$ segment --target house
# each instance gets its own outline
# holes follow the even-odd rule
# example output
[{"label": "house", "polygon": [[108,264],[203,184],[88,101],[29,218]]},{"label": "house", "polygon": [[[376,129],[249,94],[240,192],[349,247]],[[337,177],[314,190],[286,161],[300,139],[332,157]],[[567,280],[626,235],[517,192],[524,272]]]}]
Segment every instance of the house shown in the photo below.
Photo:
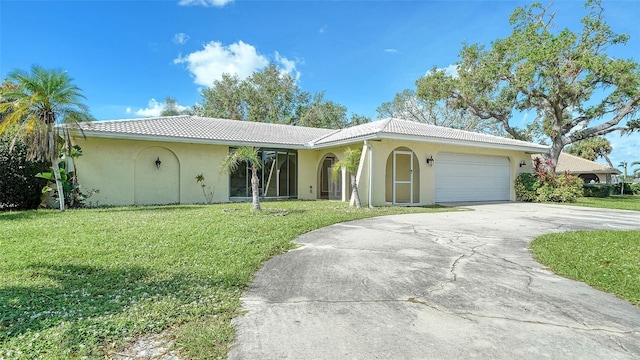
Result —
[{"label": "house", "polygon": [[334,182],[330,176],[332,165],[342,158],[344,150],[348,147],[362,149],[357,179],[362,205],[427,205],[444,202],[514,200],[514,180],[519,173],[532,171],[531,154],[548,151],[546,147],[528,142],[390,118],[339,130],[324,129],[189,116],[174,116],[153,118],[101,121],[80,124],[81,132],[74,132],[73,142],[82,147],[83,155],[77,161],[78,178],[83,187],[100,191],[89,199],[90,205],[136,205],[204,202],[202,190],[195,180],[196,175],[203,174],[207,185],[214,189],[214,203],[251,199],[250,171],[244,165],[231,175],[219,172],[220,164],[233,147],[254,146],[259,148],[264,165],[259,172],[261,197],[269,199],[331,199],[348,201],[351,188],[344,169],[341,178]]},{"label": "house", "polygon": [[[580,178],[586,183],[604,183],[608,184],[612,183],[612,175],[621,175],[620,171],[614,168],[601,164],[573,155],[561,151],[556,167],[556,174],[562,174],[567,172]],[[536,157],[540,157],[540,155],[532,155],[532,160]]]}]

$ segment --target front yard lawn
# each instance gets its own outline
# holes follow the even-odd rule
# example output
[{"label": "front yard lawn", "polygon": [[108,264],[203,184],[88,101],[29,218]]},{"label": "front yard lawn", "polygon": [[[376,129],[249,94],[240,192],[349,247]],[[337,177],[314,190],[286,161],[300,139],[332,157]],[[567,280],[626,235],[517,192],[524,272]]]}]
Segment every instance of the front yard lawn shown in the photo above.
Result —
[{"label": "front yard lawn", "polygon": [[230,319],[239,314],[240,295],[251,283],[253,275],[267,259],[292,248],[291,240],[303,233],[334,223],[388,214],[443,211],[447,208],[418,208],[386,207],[370,209],[348,208],[344,203],[291,201],[287,202],[264,202],[264,212],[253,213],[249,204],[230,204],[182,206],[108,208],[67,211],[0,212],[0,359],[29,359],[110,358],[141,335],[169,330],[184,358],[225,358],[234,334]]},{"label": "front yard lawn", "polygon": [[605,198],[601,198],[585,197],[579,198],[576,203],[567,203],[567,205],[583,206],[588,207],[607,208],[612,209],[627,210],[631,210],[640,211],[640,196],[626,195],[622,196],[618,195]]},{"label": "front yard lawn", "polygon": [[640,307],[640,231],[621,231],[601,230],[599,231],[582,231],[543,235],[534,240],[530,246],[535,257],[542,263],[546,265],[557,274],[586,283],[598,289],[612,293]]}]

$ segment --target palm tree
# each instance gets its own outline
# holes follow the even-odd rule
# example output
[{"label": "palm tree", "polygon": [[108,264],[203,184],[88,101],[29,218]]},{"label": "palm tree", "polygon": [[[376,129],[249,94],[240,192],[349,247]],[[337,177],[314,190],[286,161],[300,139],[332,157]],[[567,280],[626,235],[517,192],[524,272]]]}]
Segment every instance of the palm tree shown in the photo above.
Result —
[{"label": "palm tree", "polygon": [[633,173],[634,177],[636,178],[640,178],[640,161],[635,161],[631,163],[630,166],[639,166],[638,168],[634,168]]},{"label": "palm tree", "polygon": [[628,164],[626,161],[622,161],[618,166],[623,168],[624,172],[624,174],[622,178],[621,187],[621,191],[620,195],[624,195],[625,183],[625,182],[627,179],[627,172]]},{"label": "palm tree", "polygon": [[239,147],[231,151],[224,160],[221,166],[221,171],[230,174],[236,171],[241,163],[245,163],[250,166],[251,172],[252,200],[254,210],[261,210],[259,198],[259,179],[256,172],[262,167],[262,160],[259,155],[258,148],[250,147]]},{"label": "palm tree", "polygon": [[347,148],[344,153],[344,159],[339,161],[335,163],[332,169],[332,177],[334,181],[338,180],[341,168],[345,168],[349,172],[350,176],[352,189],[351,200],[354,201],[357,208],[361,208],[361,202],[359,196],[357,184],[356,179],[356,175],[358,168],[361,155],[361,150],[354,150],[350,148]]},{"label": "palm tree", "polygon": [[[4,117],[0,123],[0,134],[10,127],[18,126],[19,130],[18,134],[23,136],[28,148],[28,159],[33,160],[50,162],[53,171],[58,194],[60,210],[64,211],[65,207],[63,187],[59,168],[61,148],[63,144],[70,148],[70,139],[67,127],[55,128],[55,123],[75,124],[92,119],[88,112],[88,107],[80,101],[85,98],[81,93],[81,89],[72,84],[73,79],[64,71],[45,69],[37,65],[33,65],[30,72],[17,69],[8,74],[8,80],[16,85],[2,92],[0,104],[0,113],[4,113]],[[62,131],[63,137],[59,136],[58,131]]]}]

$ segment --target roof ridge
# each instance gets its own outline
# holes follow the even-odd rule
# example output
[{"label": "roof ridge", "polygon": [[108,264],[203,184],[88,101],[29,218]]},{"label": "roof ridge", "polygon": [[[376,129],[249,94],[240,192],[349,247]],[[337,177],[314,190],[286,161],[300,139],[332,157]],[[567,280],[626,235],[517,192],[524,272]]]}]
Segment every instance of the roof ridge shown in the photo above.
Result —
[{"label": "roof ridge", "polygon": [[[318,142],[328,137],[343,131],[346,128],[340,128],[342,129],[337,129],[333,131],[323,135],[308,142],[307,145],[312,146],[316,144]],[[326,129],[329,130],[331,129]]]}]

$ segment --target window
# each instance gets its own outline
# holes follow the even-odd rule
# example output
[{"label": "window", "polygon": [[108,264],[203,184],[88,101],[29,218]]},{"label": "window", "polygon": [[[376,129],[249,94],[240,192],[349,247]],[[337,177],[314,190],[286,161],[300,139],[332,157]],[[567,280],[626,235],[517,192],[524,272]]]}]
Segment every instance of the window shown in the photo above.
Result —
[{"label": "window", "polygon": [[[259,179],[259,196],[265,198],[297,198],[297,151],[284,149],[263,149],[258,152],[264,166],[256,172]],[[251,168],[242,162],[238,167],[236,171],[230,175],[230,198],[249,198],[252,196],[251,181]]]}]

